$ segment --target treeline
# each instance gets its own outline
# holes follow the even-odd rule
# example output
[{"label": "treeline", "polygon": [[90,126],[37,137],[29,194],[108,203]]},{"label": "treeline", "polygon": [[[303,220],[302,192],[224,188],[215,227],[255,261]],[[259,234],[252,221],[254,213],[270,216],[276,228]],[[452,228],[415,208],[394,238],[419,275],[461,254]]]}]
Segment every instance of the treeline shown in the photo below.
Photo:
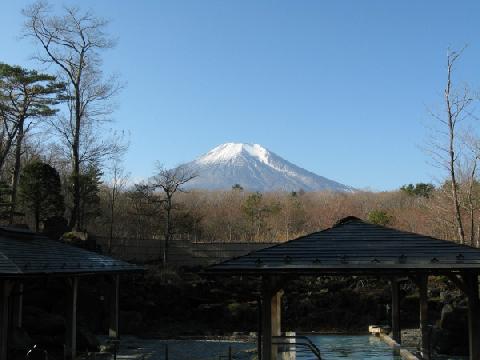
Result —
[{"label": "treeline", "polygon": [[[323,192],[283,192],[261,193],[245,191],[237,186],[228,191],[189,191],[176,194],[171,221],[174,235],[171,240],[182,239],[200,242],[282,242],[311,232],[328,228],[341,218],[352,215],[379,224],[456,241],[456,230],[453,220],[453,211],[448,211],[449,195],[449,183],[443,185],[437,188],[430,184],[407,185],[396,191],[386,192],[365,192],[345,193]],[[117,194],[112,246],[121,246],[121,239],[164,239],[166,211],[163,206],[161,193],[156,193],[157,201],[151,201],[138,188],[133,187]],[[111,218],[104,214],[110,214],[112,188],[104,184],[101,188],[101,198],[102,214],[90,228],[97,234],[109,236]],[[480,211],[474,210],[474,230],[473,245],[478,247],[479,239],[478,228]],[[475,183],[475,191],[480,193],[480,183]],[[465,221],[469,222],[469,214],[465,212]],[[470,238],[469,228],[467,234]]]}]

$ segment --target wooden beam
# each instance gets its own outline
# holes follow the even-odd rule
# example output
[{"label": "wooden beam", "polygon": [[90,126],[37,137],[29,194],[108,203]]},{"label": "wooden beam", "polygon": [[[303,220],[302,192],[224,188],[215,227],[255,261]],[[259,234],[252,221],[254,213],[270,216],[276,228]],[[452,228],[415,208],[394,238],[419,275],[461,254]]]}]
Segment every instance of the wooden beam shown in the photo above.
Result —
[{"label": "wooden beam", "polygon": [[468,300],[468,310],[469,332],[469,360],[476,360],[480,359],[480,305],[479,296],[478,275],[476,274],[468,273],[463,275],[463,280],[466,286],[467,291],[466,293]]},{"label": "wooden beam", "polygon": [[110,286],[109,303],[110,301],[109,308],[109,337],[114,338],[119,338],[119,290],[120,276],[117,274],[112,276],[112,281]]},{"label": "wooden beam", "polygon": [[8,341],[9,313],[9,297],[13,286],[11,282],[7,280],[0,281],[0,360],[7,360]]},{"label": "wooden beam", "polygon": [[24,286],[22,282],[17,282],[14,288],[12,295],[12,328],[21,328],[23,320],[23,292]]},{"label": "wooden beam", "polygon": [[67,283],[66,313],[66,317],[65,358],[68,359],[75,359],[76,355],[77,326],[77,306],[78,284],[78,277],[72,277]]},{"label": "wooden beam", "polygon": [[399,283],[394,277],[391,281],[391,288],[392,304],[391,308],[392,314],[392,338],[399,344],[401,344],[401,338],[400,315],[400,308]]},{"label": "wooden beam", "polygon": [[424,360],[430,360],[430,333],[428,325],[428,275],[422,274],[418,275],[416,283],[419,289],[419,318],[421,338],[421,350],[422,356]]}]

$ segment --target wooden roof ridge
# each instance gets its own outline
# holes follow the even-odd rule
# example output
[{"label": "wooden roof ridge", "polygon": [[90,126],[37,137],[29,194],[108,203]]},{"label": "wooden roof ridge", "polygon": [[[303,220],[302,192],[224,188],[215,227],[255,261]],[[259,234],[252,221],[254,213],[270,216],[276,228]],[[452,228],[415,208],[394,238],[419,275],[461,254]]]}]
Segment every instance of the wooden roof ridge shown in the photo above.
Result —
[{"label": "wooden roof ridge", "polygon": [[480,270],[480,249],[468,245],[411,232],[400,230],[390,227],[370,223],[353,216],[348,216],[337,221],[332,227],[305,235],[268,247],[250,252],[245,255],[232,258],[209,267],[206,271],[230,271],[234,270],[255,272],[270,271],[298,271],[302,270],[323,271],[342,271],[361,270],[372,272],[379,269],[446,269],[450,266],[455,269],[463,269]]},{"label": "wooden roof ridge", "polygon": [[132,272],[143,271],[142,267],[113,257],[89,250],[58,240],[53,240],[42,234],[23,229],[0,227],[0,277],[11,276],[28,276],[52,274],[62,275],[73,274],[111,273]]},{"label": "wooden roof ridge", "polygon": [[[390,230],[399,233],[412,236],[421,237],[435,241],[442,242],[455,245],[459,247],[464,247],[470,249],[474,249],[480,251],[480,249],[467,244],[462,244],[457,242],[453,240],[436,238],[430,235],[422,234],[404,230],[397,229],[390,226],[382,225],[377,224],[366,221],[363,220],[354,216],[348,216],[345,218],[341,219],[333,226],[329,229],[336,227],[337,223],[342,222],[339,226],[347,223],[353,221],[358,221],[366,225],[370,225],[370,226],[379,228],[385,230]],[[346,219],[348,221],[341,222]],[[322,231],[317,231],[320,232]]]}]

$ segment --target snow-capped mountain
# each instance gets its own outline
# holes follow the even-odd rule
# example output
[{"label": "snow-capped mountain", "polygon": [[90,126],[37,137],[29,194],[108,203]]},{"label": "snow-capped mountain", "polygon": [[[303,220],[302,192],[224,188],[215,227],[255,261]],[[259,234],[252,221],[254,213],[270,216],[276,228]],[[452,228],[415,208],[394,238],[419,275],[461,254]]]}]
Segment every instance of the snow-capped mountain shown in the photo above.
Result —
[{"label": "snow-capped mountain", "polygon": [[198,176],[187,184],[189,189],[230,189],[234,184],[239,184],[245,189],[251,191],[298,191],[302,189],[306,191],[315,191],[326,190],[344,192],[353,192],[353,188],[310,172],[289,162],[258,144],[232,143],[227,143],[216,147],[196,160],[183,165],[195,172]]}]

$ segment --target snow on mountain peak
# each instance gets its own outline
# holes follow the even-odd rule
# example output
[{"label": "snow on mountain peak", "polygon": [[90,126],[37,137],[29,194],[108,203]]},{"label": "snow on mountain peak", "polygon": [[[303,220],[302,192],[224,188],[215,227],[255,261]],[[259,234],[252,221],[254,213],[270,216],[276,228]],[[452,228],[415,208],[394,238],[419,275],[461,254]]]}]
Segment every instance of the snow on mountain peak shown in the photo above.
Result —
[{"label": "snow on mountain peak", "polygon": [[235,184],[239,184],[245,189],[252,191],[297,191],[301,189],[308,191],[318,191],[323,190],[347,192],[355,191],[350,187],[310,172],[293,164],[258,144],[236,143],[226,143],[216,147],[199,158],[185,165],[193,170],[198,176],[187,184],[187,188],[206,189],[229,189]]},{"label": "snow on mountain peak", "polygon": [[216,147],[198,159],[198,162],[205,164],[231,161],[243,154],[253,157],[266,164],[268,164],[269,155],[269,151],[260,145],[256,144],[238,143],[226,143]]}]

